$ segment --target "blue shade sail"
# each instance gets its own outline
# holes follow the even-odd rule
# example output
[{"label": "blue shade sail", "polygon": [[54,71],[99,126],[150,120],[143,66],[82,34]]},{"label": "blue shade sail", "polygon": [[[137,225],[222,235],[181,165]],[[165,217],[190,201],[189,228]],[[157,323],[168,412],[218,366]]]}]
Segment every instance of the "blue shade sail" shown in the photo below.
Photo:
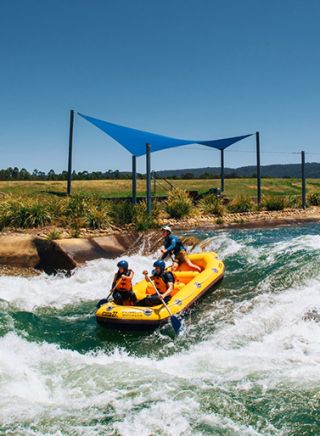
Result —
[{"label": "blue shade sail", "polygon": [[245,138],[252,135],[247,135],[236,137],[208,141],[179,139],[165,136],[143,131],[122,126],[98,119],[79,113],[77,114],[100,129],[111,137],[129,151],[133,156],[143,156],[146,152],[146,143],[150,144],[151,148],[151,152],[153,152],[185,145],[196,143],[219,149],[224,149],[232,144]]},{"label": "blue shade sail", "polygon": [[207,146],[222,150],[239,141],[250,136],[252,136],[252,134],[248,134],[246,135],[240,136],[215,140],[205,141],[195,141],[198,143]]}]

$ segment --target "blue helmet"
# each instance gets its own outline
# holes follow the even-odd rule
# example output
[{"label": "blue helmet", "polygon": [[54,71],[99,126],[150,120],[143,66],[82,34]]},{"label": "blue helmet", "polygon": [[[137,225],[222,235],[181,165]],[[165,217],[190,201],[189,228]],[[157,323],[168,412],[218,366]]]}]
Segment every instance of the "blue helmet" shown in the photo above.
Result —
[{"label": "blue helmet", "polygon": [[123,260],[122,260],[118,262],[117,265],[118,268],[122,268],[126,271],[128,270],[128,266],[129,266],[127,261]]},{"label": "blue helmet", "polygon": [[162,260],[158,260],[154,262],[153,266],[155,267],[159,267],[161,270],[162,273],[165,270],[166,266],[165,262]]}]

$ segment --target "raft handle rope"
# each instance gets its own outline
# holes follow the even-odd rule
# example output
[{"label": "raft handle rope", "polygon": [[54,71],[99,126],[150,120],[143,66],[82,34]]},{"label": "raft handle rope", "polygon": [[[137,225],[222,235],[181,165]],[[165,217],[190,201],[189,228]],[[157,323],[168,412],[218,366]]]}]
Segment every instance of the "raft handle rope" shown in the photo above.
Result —
[{"label": "raft handle rope", "polygon": [[[208,277],[201,282],[195,281],[194,284],[195,286],[200,287],[202,286],[202,284],[219,271],[217,268],[212,268],[212,270],[214,270]],[[170,306],[178,305],[178,306],[182,305],[183,302],[189,298],[193,294],[190,294],[181,299],[177,299],[171,302]],[[196,276],[195,278],[190,281],[196,280]],[[220,259],[219,260],[220,262]]]}]

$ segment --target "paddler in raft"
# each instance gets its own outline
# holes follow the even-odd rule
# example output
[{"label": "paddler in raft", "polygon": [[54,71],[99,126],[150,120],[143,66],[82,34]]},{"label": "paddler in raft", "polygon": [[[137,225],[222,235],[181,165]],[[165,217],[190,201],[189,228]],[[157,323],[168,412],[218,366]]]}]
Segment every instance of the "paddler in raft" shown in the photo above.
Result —
[{"label": "paddler in raft", "polygon": [[114,302],[119,305],[134,305],[137,299],[136,296],[132,290],[132,281],[134,274],[133,270],[129,268],[128,262],[126,260],[122,260],[117,263],[118,271],[115,273],[114,278],[112,285],[112,290],[113,294]]},{"label": "paddler in raft", "polygon": [[161,295],[166,304],[171,298],[171,294],[174,288],[174,284],[175,280],[173,274],[169,271],[165,271],[166,265],[163,260],[156,260],[153,265],[155,269],[152,271],[152,275],[149,278],[148,271],[142,271],[148,284],[147,285],[146,293],[149,294],[145,298],[139,301],[136,305],[141,306],[149,306],[147,307],[163,304],[163,302],[156,292],[154,288],[155,286]]},{"label": "paddler in raft", "polygon": [[162,254],[161,259],[164,260],[168,256],[174,256],[174,260],[178,261],[179,265],[185,262],[189,267],[197,271],[202,272],[201,268],[197,265],[193,264],[186,254],[186,250],[181,241],[177,236],[172,235],[172,229],[166,225],[161,228],[163,237],[163,246],[161,249]]}]

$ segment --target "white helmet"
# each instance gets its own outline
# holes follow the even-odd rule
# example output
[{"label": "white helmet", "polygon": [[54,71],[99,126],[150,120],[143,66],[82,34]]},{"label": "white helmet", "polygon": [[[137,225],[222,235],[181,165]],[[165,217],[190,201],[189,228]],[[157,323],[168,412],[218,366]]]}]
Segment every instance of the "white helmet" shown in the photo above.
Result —
[{"label": "white helmet", "polygon": [[161,228],[161,229],[169,232],[170,234],[172,231],[172,230],[170,226],[166,225]]}]

